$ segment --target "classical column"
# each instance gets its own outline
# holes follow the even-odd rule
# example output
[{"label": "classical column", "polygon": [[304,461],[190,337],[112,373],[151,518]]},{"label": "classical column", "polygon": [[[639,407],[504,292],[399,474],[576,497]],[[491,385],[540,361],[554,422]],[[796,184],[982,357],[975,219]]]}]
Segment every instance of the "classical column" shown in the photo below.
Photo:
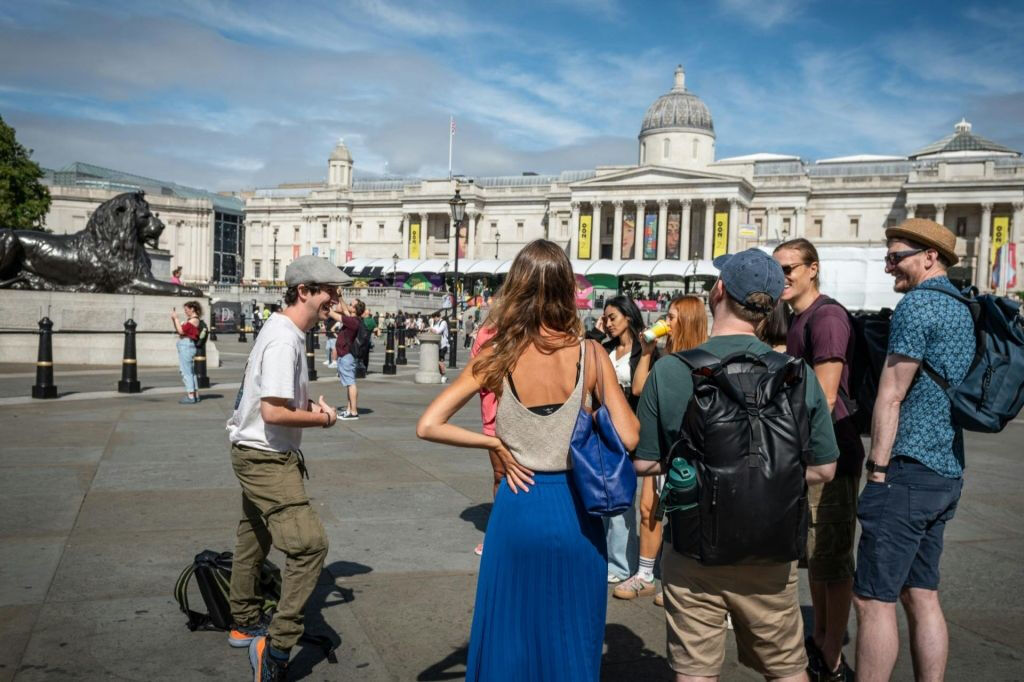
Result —
[{"label": "classical column", "polygon": [[579,209],[580,205],[578,201],[572,201],[570,204],[571,209],[570,226],[570,259],[575,259],[578,257],[579,225],[580,211]]},{"label": "classical column", "polygon": [[402,245],[400,253],[402,259],[409,258],[409,246],[411,219],[411,214],[409,213],[403,212],[401,225],[402,237]]},{"label": "classical column", "polygon": [[456,251],[456,246],[458,237],[457,230],[452,221],[450,213],[447,218],[449,223],[448,230],[448,263],[454,272],[454,262]]},{"label": "classical column", "polygon": [[738,198],[729,198],[729,214],[728,237],[728,253],[736,253],[738,249]]},{"label": "classical column", "polygon": [[634,234],[633,258],[643,260],[643,246],[644,226],[646,214],[646,199],[634,199],[636,211]]},{"label": "classical column", "polygon": [[601,223],[602,217],[602,202],[598,201],[592,201],[591,245],[590,258],[595,260],[600,258],[600,251],[602,235],[602,227]]},{"label": "classical column", "polygon": [[680,229],[680,246],[679,251],[681,260],[689,260],[692,255],[690,246],[691,232],[691,227],[690,223],[691,217],[691,199],[681,199],[682,211]]},{"label": "classical column", "polygon": [[339,259],[343,264],[347,259],[347,253],[350,249],[351,219],[351,215],[339,215],[339,222],[338,245],[339,253]]},{"label": "classical column", "polygon": [[[1010,235],[1010,241],[1015,243],[1024,241],[1024,202],[1017,202],[1013,204],[1013,214]],[[1022,255],[1018,253],[1018,258]]]},{"label": "classical column", "polygon": [[614,212],[612,260],[621,259],[622,223],[622,210],[623,204],[622,200],[617,199],[613,201]]},{"label": "classical column", "polygon": [[715,199],[705,199],[705,221],[704,244],[704,259],[708,260],[712,259],[713,249],[714,213]]},{"label": "classical column", "polygon": [[935,222],[941,225],[944,225],[946,204],[935,204],[936,213]]},{"label": "classical column", "polygon": [[478,212],[473,212],[469,214],[469,221],[467,225],[467,258],[473,259],[477,258],[476,251],[477,232],[480,219],[482,214]]},{"label": "classical column", "polygon": [[666,253],[667,231],[667,218],[669,201],[666,199],[659,199],[658,204],[659,210],[658,215],[657,238],[657,259],[661,260],[665,259]]},{"label": "classical column", "polygon": [[788,235],[782,235],[781,232],[778,217],[778,208],[773,206],[766,207],[766,230],[769,235],[774,236],[781,240],[787,239]]},{"label": "classical column", "polygon": [[909,203],[905,205],[906,214],[906,218],[908,219],[916,217],[916,205]]},{"label": "classical column", "polygon": [[991,269],[989,262],[989,255],[992,227],[991,222],[993,203],[988,203],[981,204],[982,210],[981,229],[977,257],[977,270],[975,274],[975,284],[981,292],[989,289]]},{"label": "classical column", "polygon": [[793,237],[803,237],[805,234],[805,207],[799,206],[795,208],[796,212]]}]

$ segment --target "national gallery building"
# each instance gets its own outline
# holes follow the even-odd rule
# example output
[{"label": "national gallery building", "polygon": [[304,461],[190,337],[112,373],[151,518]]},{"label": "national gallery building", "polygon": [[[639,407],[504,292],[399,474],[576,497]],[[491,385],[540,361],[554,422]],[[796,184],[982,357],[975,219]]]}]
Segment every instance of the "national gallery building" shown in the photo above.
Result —
[{"label": "national gallery building", "polygon": [[[686,88],[684,69],[675,70],[673,87],[648,107],[638,135],[637,164],[559,173],[447,179],[353,180],[353,157],[341,142],[329,156],[326,183],[257,190],[246,197],[245,279],[279,280],[283,266],[300,255],[319,254],[341,265],[358,257],[360,266],[374,263],[380,273],[438,270],[443,261],[451,268],[457,251],[482,272],[513,256],[526,243],[541,236],[563,244],[574,261],[617,260],[620,274],[679,275],[720,253],[803,235],[822,246],[883,245],[885,228],[912,216],[932,218],[954,230],[961,259],[959,277],[983,283],[997,248],[1009,238],[1024,241],[1024,160],[1019,152],[974,134],[970,123],[960,120],[948,136],[905,156],[860,155],[811,161],[772,152],[716,160],[716,137],[711,112],[699,96]],[[465,225],[457,248],[447,204],[457,186],[467,203]]]}]

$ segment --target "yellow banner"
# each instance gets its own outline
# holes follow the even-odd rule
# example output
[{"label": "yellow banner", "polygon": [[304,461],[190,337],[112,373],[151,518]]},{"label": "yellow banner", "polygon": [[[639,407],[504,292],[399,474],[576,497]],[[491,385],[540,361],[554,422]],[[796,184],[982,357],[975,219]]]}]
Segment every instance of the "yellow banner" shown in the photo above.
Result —
[{"label": "yellow banner", "polygon": [[579,220],[578,259],[587,260],[591,259],[592,215],[581,215]]},{"label": "yellow banner", "polygon": [[1009,216],[996,216],[992,218],[992,235],[990,259],[989,260],[990,267],[996,264],[996,256],[998,249],[1009,241]]},{"label": "yellow banner", "polygon": [[729,214],[725,212],[716,212],[714,218],[713,249],[712,258],[716,258],[727,253],[728,247]]},{"label": "yellow banner", "polygon": [[420,259],[420,222],[415,222],[410,225],[409,244],[409,253],[408,257],[412,259]]}]

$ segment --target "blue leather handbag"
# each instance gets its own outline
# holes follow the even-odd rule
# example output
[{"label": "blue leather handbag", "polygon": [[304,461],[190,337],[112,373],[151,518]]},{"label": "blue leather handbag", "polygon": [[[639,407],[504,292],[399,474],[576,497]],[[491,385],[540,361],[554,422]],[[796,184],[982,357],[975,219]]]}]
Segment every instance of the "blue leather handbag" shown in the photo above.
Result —
[{"label": "blue leather handbag", "polygon": [[[586,390],[574,427],[570,443],[573,481],[586,511],[591,515],[609,517],[621,514],[632,507],[637,485],[637,477],[630,457],[615,428],[610,414],[605,405],[601,365],[598,359],[594,358],[598,373],[597,383],[601,405],[593,413],[586,408]],[[594,355],[588,342],[587,351],[588,364]]]}]

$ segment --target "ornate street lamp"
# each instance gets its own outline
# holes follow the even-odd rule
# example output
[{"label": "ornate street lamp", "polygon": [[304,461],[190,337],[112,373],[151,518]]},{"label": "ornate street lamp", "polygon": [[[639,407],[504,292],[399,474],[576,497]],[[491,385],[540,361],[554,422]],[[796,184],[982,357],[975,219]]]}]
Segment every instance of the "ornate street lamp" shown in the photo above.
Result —
[{"label": "ornate street lamp", "polygon": [[461,196],[460,189],[456,187],[455,194],[449,201],[451,212],[452,224],[455,241],[455,249],[454,268],[452,284],[452,298],[455,315],[454,325],[449,321],[450,336],[449,363],[449,368],[456,368],[457,328],[457,323],[459,311],[459,296],[458,292],[459,280],[459,273],[458,268],[461,224],[464,219],[466,202]]},{"label": "ornate street lamp", "polygon": [[496,260],[500,257],[498,256],[500,241],[500,231],[496,230],[495,235],[495,258]]},{"label": "ornate street lamp", "polygon": [[399,260],[398,254],[394,254],[392,258],[393,262],[392,285],[393,288],[395,285],[397,274],[397,264]]}]

